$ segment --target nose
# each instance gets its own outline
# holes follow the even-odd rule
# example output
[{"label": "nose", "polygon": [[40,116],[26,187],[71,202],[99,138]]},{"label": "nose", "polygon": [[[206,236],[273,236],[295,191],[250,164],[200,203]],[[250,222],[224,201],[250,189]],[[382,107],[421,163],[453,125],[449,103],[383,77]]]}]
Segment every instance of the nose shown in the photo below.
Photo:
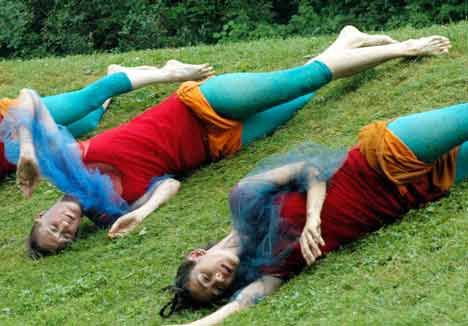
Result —
[{"label": "nose", "polygon": [[218,272],[215,274],[215,278],[217,282],[223,282],[224,280],[224,275],[223,277],[222,273]]},{"label": "nose", "polygon": [[67,221],[62,221],[59,226],[59,230],[60,232],[62,231],[70,225]]}]

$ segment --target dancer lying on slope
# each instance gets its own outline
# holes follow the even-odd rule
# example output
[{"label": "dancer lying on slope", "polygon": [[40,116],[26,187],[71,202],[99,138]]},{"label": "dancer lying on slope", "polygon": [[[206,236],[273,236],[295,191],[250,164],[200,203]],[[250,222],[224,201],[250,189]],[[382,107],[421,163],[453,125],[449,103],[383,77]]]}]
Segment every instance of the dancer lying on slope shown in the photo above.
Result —
[{"label": "dancer lying on slope", "polygon": [[468,102],[437,110],[404,116],[390,122],[378,121],[363,128],[359,134],[358,144],[346,152],[333,151],[318,145],[307,144],[288,154],[274,157],[262,164],[243,180],[231,191],[229,199],[233,225],[232,232],[211,248],[194,250],[188,254],[178,270],[174,285],[169,287],[174,291],[174,298],[159,312],[164,318],[181,308],[200,305],[231,297],[231,301],[210,315],[190,325],[212,325],[220,322],[228,316],[249,306],[276,290],[282,284],[322,256],[340,247],[401,218],[409,210],[421,207],[446,195],[454,182],[460,182],[468,177]]},{"label": "dancer lying on slope", "polygon": [[75,238],[82,216],[87,215],[99,226],[112,226],[109,232],[110,237],[122,235],[130,231],[148,215],[172,197],[179,190],[179,182],[172,178],[207,162],[217,160],[236,152],[242,147],[270,133],[292,117],[294,113],[308,102],[316,90],[331,80],[351,75],[391,59],[408,56],[445,54],[451,44],[445,37],[435,36],[399,43],[384,35],[367,35],[352,27],[346,27],[330,47],[305,65],[292,69],[267,73],[249,73],[227,74],[211,78],[202,83],[184,83],[176,93],[128,123],[98,135],[78,146],[57,128],[39,100],[32,91],[23,90],[18,100],[18,109],[9,109],[10,119],[5,119],[2,127],[8,131],[4,135],[14,135],[18,132],[19,137],[5,137],[18,154],[12,161],[18,161],[18,176],[20,184],[27,193],[37,184],[38,169],[67,195],[37,219],[33,226],[29,242],[32,252],[42,254],[53,252],[63,248]]},{"label": "dancer lying on slope", "polygon": [[[108,66],[108,75],[94,82],[79,90],[40,98],[56,123],[67,128],[73,137],[80,137],[96,129],[103,116],[110,102],[110,98],[153,83],[174,82],[193,80],[199,80],[209,77],[212,73],[212,68],[208,65],[194,65],[184,64],[174,60],[170,60],[161,68],[147,67],[127,68],[116,65]],[[0,141],[0,178],[15,170],[16,166],[12,164],[6,159],[4,151],[4,144]],[[0,121],[13,103],[13,99],[3,98],[0,102]]]}]

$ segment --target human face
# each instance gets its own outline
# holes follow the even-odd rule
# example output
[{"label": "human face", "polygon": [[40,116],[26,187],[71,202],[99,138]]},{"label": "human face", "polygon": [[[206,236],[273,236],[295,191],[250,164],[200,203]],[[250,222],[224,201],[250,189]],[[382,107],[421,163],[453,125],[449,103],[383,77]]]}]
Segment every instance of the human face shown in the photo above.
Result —
[{"label": "human face", "polygon": [[239,264],[239,259],[236,255],[229,251],[224,249],[211,249],[207,251],[202,249],[192,251],[188,258],[196,263],[189,276],[188,287],[194,299],[200,302],[208,302],[222,295],[227,288],[232,284],[236,270]]},{"label": "human face", "polygon": [[37,240],[40,247],[46,250],[53,252],[62,249],[72,242],[75,237],[81,220],[82,212],[80,205],[74,200],[70,198],[64,198],[53,206],[36,220],[39,223]]}]

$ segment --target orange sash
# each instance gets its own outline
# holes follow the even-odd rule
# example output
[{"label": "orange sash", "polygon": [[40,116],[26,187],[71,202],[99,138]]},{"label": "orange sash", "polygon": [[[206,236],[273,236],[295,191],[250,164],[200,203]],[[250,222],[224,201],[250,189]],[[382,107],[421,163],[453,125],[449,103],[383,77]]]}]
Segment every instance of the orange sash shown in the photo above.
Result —
[{"label": "orange sash", "polygon": [[371,167],[375,170],[385,174],[387,178],[397,185],[401,194],[404,195],[407,191],[405,185],[412,182],[425,175],[429,174],[433,185],[446,192],[454,184],[456,169],[456,158],[458,153],[459,147],[453,149],[434,162],[428,163],[419,160],[413,152],[395,135],[387,128],[388,122],[382,121],[378,121],[361,129],[359,136],[360,151],[364,155]]},{"label": "orange sash", "polygon": [[198,118],[204,122],[207,131],[208,143],[211,157],[214,161],[233,154],[239,150],[241,146],[242,128],[242,121],[226,119],[217,114],[205,98],[202,93],[199,87],[200,83],[198,82],[189,81],[182,84],[177,91],[178,98],[182,101],[196,114]]}]

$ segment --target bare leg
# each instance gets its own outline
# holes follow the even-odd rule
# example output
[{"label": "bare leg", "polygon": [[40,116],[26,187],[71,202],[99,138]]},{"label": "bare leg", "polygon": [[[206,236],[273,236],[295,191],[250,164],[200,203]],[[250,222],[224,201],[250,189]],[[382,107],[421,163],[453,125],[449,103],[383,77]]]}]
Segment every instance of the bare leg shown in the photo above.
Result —
[{"label": "bare leg", "polygon": [[108,68],[108,74],[119,72],[124,72],[131,82],[133,90],[153,83],[162,83],[179,82],[193,80],[202,80],[214,74],[213,67],[208,64],[195,65],[182,63],[176,60],[170,60],[161,68],[149,66],[127,67],[116,65],[110,65]]},{"label": "bare leg", "polygon": [[348,25],[343,28],[340,32],[337,38],[323,53],[330,51],[334,51],[340,49],[350,49],[375,46],[393,44],[398,42],[389,36],[382,34],[373,35],[365,33],[360,31],[354,26]]},{"label": "bare leg", "polygon": [[[308,63],[318,59],[329,67],[332,73],[334,79],[346,77],[375,66],[389,60],[401,57],[437,55],[447,53],[450,46],[450,41],[446,38],[442,36],[433,36],[401,42],[396,42],[392,39],[383,35],[370,35],[360,32],[355,28],[351,26],[347,26],[342,31],[336,41],[320,55],[310,60]],[[379,45],[373,46],[375,44]]]}]

